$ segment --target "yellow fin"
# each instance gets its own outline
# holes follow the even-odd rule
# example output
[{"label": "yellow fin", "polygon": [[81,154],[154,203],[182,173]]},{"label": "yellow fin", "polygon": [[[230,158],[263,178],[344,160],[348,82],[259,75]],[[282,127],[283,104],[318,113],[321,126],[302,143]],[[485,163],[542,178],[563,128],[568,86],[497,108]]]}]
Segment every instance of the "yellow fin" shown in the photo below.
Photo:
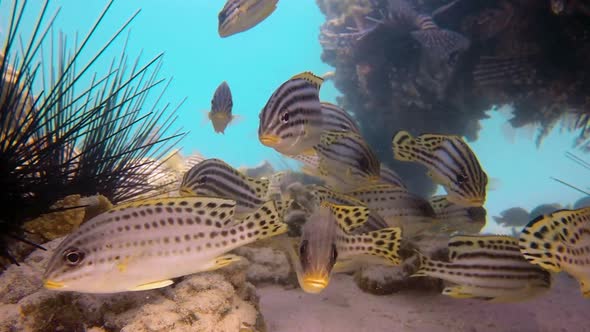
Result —
[{"label": "yellow fin", "polygon": [[541,215],[531,221],[522,231],[520,235],[520,251],[528,261],[552,272],[557,272],[561,271],[563,266],[569,265],[568,261],[583,261],[587,254],[583,249],[583,243],[587,240],[589,236],[587,232],[590,227],[590,207],[573,210],[559,210],[547,215]]},{"label": "yellow fin", "polygon": [[580,285],[580,288],[582,293],[585,298],[590,298],[590,280],[588,279],[583,279],[579,281]]},{"label": "yellow fin", "polygon": [[259,199],[264,199],[267,197],[270,181],[267,179],[258,179],[246,176],[242,174],[243,178],[254,191]]},{"label": "yellow fin", "polygon": [[176,149],[176,150],[172,152],[167,156],[163,158],[164,160],[163,165],[167,168],[175,172],[181,172],[184,170],[185,164],[184,159],[180,153],[180,149]]},{"label": "yellow fin", "polygon": [[242,228],[242,232],[247,232],[250,242],[263,239],[282,234],[287,232],[288,228],[286,224],[282,221],[283,219],[275,201],[270,200],[266,202],[257,210],[246,216],[243,221],[233,227],[238,229]]},{"label": "yellow fin", "polygon": [[401,161],[415,161],[417,158],[416,152],[412,150],[416,145],[415,139],[413,137],[409,132],[401,130],[395,134],[392,140],[392,147],[395,159]]},{"label": "yellow fin", "polygon": [[227,254],[216,257],[215,259],[208,263],[204,266],[205,269],[200,272],[207,271],[213,271],[222,268],[240,260],[241,260],[241,257],[233,254]]},{"label": "yellow fin", "polygon": [[139,291],[156,289],[166,287],[172,284],[173,284],[173,280],[168,279],[166,280],[157,281],[139,285],[128,290],[131,291]]},{"label": "yellow fin", "polygon": [[179,191],[180,196],[185,197],[190,197],[197,196],[197,194],[192,191],[193,190],[188,187],[184,187],[184,186],[180,188]]},{"label": "yellow fin", "polygon": [[466,290],[461,286],[454,286],[450,287],[447,287],[443,289],[442,294],[445,295],[449,296],[453,298],[460,299],[474,298],[475,296]]},{"label": "yellow fin", "polygon": [[[400,227],[390,227],[358,235],[350,235],[340,241],[339,246],[342,250],[342,258],[346,258],[363,255],[368,255],[380,257],[386,259],[390,265],[399,265],[401,262],[399,251],[401,244],[401,238],[402,232]],[[362,247],[358,247],[359,242],[363,244]]]},{"label": "yellow fin", "polygon": [[290,79],[302,79],[307,81],[319,89],[323,83],[324,79],[312,73],[312,72],[307,71],[302,73],[301,73],[294,76]]},{"label": "yellow fin", "polygon": [[325,201],[321,203],[321,204],[329,208],[336,219],[340,228],[346,233],[349,233],[353,231],[364,224],[367,220],[370,212],[368,208],[363,206],[352,206],[333,204]]},{"label": "yellow fin", "polygon": [[314,148],[312,148],[307,150],[306,150],[301,153],[301,154],[305,156],[309,156],[314,157],[312,156],[317,156],[317,154]]},{"label": "yellow fin", "polygon": [[518,239],[510,236],[500,235],[458,235],[450,238],[448,242],[449,256],[450,261],[454,261],[457,257],[479,250],[484,249],[490,253],[493,251],[500,252],[505,251],[518,252],[519,248]]}]

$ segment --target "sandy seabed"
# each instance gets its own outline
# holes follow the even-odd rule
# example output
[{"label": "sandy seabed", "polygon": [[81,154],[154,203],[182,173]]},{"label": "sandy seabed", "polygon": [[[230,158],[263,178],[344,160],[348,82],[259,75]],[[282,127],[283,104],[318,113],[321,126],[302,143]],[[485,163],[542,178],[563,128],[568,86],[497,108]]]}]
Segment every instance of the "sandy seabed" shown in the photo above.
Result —
[{"label": "sandy seabed", "polygon": [[349,275],[337,275],[333,277],[328,288],[319,295],[307,294],[299,289],[286,290],[282,287],[274,285],[261,287],[257,291],[261,298],[261,309],[270,332],[315,332],[408,331],[415,332],[438,331],[459,331],[478,332],[482,331],[521,332],[537,331],[566,332],[581,332],[590,331],[590,300],[582,297],[578,284],[575,280],[562,273],[555,276],[553,287],[550,291],[533,300],[521,303],[499,304],[474,300],[456,299],[434,294],[430,295],[408,292],[382,296],[373,295],[362,292]]}]

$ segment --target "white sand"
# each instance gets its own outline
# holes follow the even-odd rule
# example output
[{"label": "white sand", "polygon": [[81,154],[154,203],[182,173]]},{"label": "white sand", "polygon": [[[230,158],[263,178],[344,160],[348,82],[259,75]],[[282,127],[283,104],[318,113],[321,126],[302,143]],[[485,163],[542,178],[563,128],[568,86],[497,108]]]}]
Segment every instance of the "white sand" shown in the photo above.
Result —
[{"label": "white sand", "polygon": [[440,295],[427,295],[407,292],[383,296],[377,296],[365,293],[358,289],[350,276],[344,275],[336,275],[326,290],[318,295],[307,294],[298,289],[286,290],[279,286],[266,286],[258,289],[258,293],[261,297],[261,307],[269,332],[313,332],[336,331],[340,332],[383,331],[462,331],[474,332],[485,331],[517,332],[540,331],[563,332],[567,331],[578,332],[590,331],[590,300],[582,297],[577,282],[566,275],[560,273],[555,279],[553,287],[548,293],[528,302],[508,304],[496,304],[474,300],[454,299]]}]

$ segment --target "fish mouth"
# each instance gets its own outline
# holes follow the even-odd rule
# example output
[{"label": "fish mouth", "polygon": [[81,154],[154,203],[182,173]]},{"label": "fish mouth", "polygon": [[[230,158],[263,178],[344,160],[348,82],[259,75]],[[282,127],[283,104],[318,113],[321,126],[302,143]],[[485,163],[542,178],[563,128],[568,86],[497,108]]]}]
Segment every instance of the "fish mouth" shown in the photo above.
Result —
[{"label": "fish mouth", "polygon": [[54,281],[47,279],[45,280],[44,280],[43,284],[46,289],[54,290],[59,289],[61,289],[65,287],[64,283]]},{"label": "fish mouth", "polygon": [[328,286],[329,280],[328,276],[318,275],[311,276],[303,277],[303,281],[301,286],[303,290],[307,293],[315,294],[319,293]]},{"label": "fish mouth", "polygon": [[274,135],[261,135],[259,138],[260,142],[264,145],[266,146],[273,147],[279,144],[280,140],[280,139],[278,136]]}]

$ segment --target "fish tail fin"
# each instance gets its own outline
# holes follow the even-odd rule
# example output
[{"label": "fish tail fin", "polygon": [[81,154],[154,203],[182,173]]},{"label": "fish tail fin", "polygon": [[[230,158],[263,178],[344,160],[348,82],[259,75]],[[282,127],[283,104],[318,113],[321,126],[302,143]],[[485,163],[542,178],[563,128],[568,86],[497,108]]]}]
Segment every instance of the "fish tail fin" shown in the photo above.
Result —
[{"label": "fish tail fin", "polygon": [[[357,243],[363,243],[364,248],[363,253],[359,252],[354,254],[366,254],[386,259],[391,265],[399,265],[401,262],[399,251],[401,244],[401,229],[398,227],[391,227],[389,228],[381,229],[364,234],[354,235]],[[351,245],[348,251],[353,252],[356,245]]]},{"label": "fish tail fin", "polygon": [[567,228],[560,222],[552,223],[552,214],[549,215],[541,215],[531,221],[522,231],[519,238],[519,248],[525,259],[531,263],[553,272],[557,272],[561,271],[561,266],[560,262],[564,260],[566,254],[565,250],[565,246],[562,242],[566,239],[563,234],[565,228],[568,234]]},{"label": "fish tail fin", "polygon": [[285,233],[286,233],[288,229],[286,223],[284,223],[279,211],[274,201],[271,200],[266,202],[257,210],[251,213],[240,223],[234,227],[240,227],[244,228],[248,231],[247,235],[251,242],[268,238]]},{"label": "fish tail fin", "polygon": [[512,85],[532,85],[539,82],[536,76],[536,71],[531,61],[530,54],[516,54],[518,55],[498,56],[482,56],[473,71],[473,81],[477,87],[511,84]]},{"label": "fish tail fin", "polygon": [[426,267],[429,265],[430,259],[426,256],[417,250],[415,250],[416,256],[417,254],[419,264],[418,269],[418,270],[414,273],[409,277],[426,277],[430,275],[426,272]]},{"label": "fish tail fin", "polygon": [[429,53],[437,57],[445,59],[451,65],[456,64],[457,61],[456,56],[469,48],[470,44],[469,40],[461,34],[450,30],[442,29],[437,27],[428,29],[413,31],[411,34],[414,39]]},{"label": "fish tail fin", "polygon": [[403,161],[416,161],[415,153],[412,153],[412,148],[415,148],[417,145],[415,140],[409,132],[402,130],[395,134],[392,140],[392,147],[394,152],[394,156],[396,160]]}]

